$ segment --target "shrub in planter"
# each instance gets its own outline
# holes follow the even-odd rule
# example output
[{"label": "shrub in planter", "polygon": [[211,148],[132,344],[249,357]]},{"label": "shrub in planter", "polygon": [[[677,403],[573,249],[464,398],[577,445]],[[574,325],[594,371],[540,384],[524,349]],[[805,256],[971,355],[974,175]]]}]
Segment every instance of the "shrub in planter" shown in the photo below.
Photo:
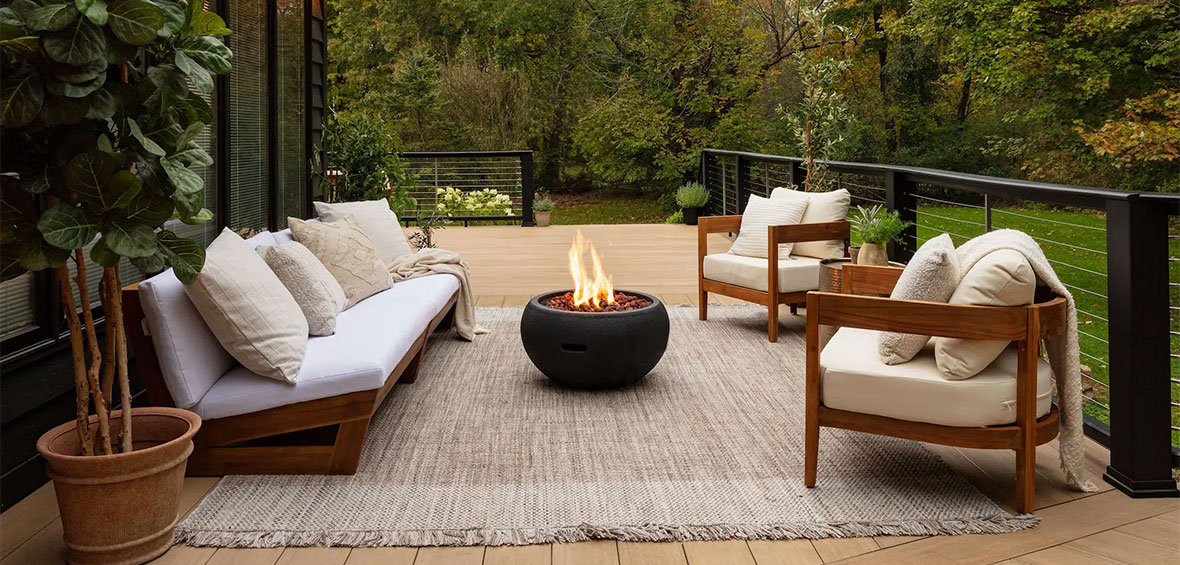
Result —
[{"label": "shrub in planter", "polygon": [[707,190],[701,183],[693,182],[688,182],[683,185],[677,190],[676,197],[677,204],[682,208],[684,221],[688,225],[696,225],[698,218],[703,207],[707,204],[709,195]]},{"label": "shrub in planter", "polygon": [[854,231],[863,243],[856,258],[857,264],[882,265],[888,264],[888,257],[884,246],[890,242],[899,240],[901,233],[913,224],[901,220],[898,212],[887,212],[879,205],[875,205],[869,209],[859,205],[848,217]]},{"label": "shrub in planter", "polygon": [[[219,16],[205,11],[200,0],[82,0],[44,3],[14,0],[0,8],[0,56],[2,60],[0,195],[4,208],[0,247],[0,271],[5,281],[28,271],[55,269],[69,329],[76,393],[76,420],[46,434],[38,444],[55,478],[70,560],[100,563],[146,560],[168,549],[177,502],[175,495],[199,420],[191,413],[173,409],[131,410],[131,417],[111,408],[116,382],[123,409],[131,404],[121,298],[120,261],[126,258],[146,274],[172,267],[182,282],[194,281],[204,262],[204,247],[163,227],[169,219],[197,225],[213,218],[203,206],[202,170],[213,161],[195,140],[215,116],[202,96],[214,92],[214,75],[230,72],[232,54],[220,38],[230,33]],[[100,345],[90,306],[92,290],[97,290],[106,322],[105,351]],[[99,289],[87,288],[88,259],[103,269]],[[68,261],[74,262],[80,301],[74,301]],[[132,436],[132,422],[147,421],[142,435]]]},{"label": "shrub in planter", "polygon": [[537,227],[547,227],[550,223],[550,216],[555,207],[555,203],[546,194],[534,202],[533,209]]}]

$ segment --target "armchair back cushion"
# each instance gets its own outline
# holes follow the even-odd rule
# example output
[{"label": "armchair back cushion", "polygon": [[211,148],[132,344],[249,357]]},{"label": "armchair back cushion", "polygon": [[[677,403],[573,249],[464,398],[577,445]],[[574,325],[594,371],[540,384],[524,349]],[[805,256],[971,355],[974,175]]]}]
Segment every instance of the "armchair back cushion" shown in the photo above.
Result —
[{"label": "armchair back cushion", "polygon": [[[947,303],[958,285],[960,276],[959,265],[953,242],[948,234],[943,234],[929,240],[917,250],[900,276],[889,298],[895,299]],[[929,340],[930,336],[898,333],[880,332],[879,337],[879,353],[882,361],[889,365],[905,363],[919,353]]]},{"label": "armchair back cushion", "polygon": [[[1000,249],[987,254],[974,265],[964,276],[949,300],[950,304],[963,304],[993,306],[1019,306],[1031,304],[1035,296],[1036,277],[1031,266],[1022,253],[1009,249]],[[938,369],[944,378],[955,380],[970,378],[981,372],[1001,354],[1010,342],[936,337],[933,341]]]},{"label": "armchair back cushion", "polygon": [[[850,205],[850,193],[845,189],[812,193],[794,190],[784,187],[776,187],[771,194],[770,199],[787,198],[805,198],[808,204],[799,223],[823,223],[839,221],[846,219]],[[844,257],[844,242],[837,240],[796,242],[791,250],[791,254],[819,259],[840,258]]]},{"label": "armchair back cushion", "polygon": [[[807,207],[807,200],[782,198],[773,200],[755,195],[751,195],[743,213],[739,233],[731,248],[730,253],[750,257],[767,258],[769,248],[768,227],[775,225],[786,225],[799,223]],[[792,244],[786,243],[779,246],[779,257],[786,257],[791,254]]]},{"label": "armchair back cushion", "polygon": [[338,222],[349,216],[354,218],[362,231],[371,239],[381,261],[387,265],[392,264],[395,259],[412,253],[397,216],[391,209],[386,199],[340,203],[313,202],[316,212],[324,222]]}]

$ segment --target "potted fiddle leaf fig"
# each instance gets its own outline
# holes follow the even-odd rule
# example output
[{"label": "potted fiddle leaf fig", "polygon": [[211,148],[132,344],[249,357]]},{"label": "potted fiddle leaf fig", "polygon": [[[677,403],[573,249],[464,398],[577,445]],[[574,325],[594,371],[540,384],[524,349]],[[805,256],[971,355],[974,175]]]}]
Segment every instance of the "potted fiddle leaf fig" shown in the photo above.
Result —
[{"label": "potted fiddle leaf fig", "polygon": [[[179,236],[169,228],[179,222],[198,224],[210,220],[213,214],[203,207],[203,171],[213,160],[195,140],[215,116],[205,97],[214,93],[214,75],[230,73],[232,54],[220,37],[231,34],[220,17],[205,10],[202,0],[12,0],[0,7],[0,56],[2,60],[0,186],[3,214],[0,236],[0,272],[4,281],[29,271],[56,270],[74,365],[76,419],[44,434],[36,444],[54,480],[69,561],[91,563],[144,563],[169,548],[185,466],[200,419],[193,413],[172,408],[132,408],[119,265],[125,258],[146,274],[172,267],[181,281],[194,281],[205,260],[202,244]],[[103,343],[90,304],[97,293],[106,323]],[[88,288],[87,271],[102,268],[99,288]],[[121,410],[113,410],[116,393]]]}]

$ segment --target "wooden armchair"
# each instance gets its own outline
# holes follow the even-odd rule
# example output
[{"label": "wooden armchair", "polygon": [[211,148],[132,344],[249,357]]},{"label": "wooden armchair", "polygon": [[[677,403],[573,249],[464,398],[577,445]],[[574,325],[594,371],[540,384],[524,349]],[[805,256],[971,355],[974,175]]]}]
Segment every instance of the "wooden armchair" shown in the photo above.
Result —
[{"label": "wooden armchair", "polygon": [[[768,340],[773,342],[777,341],[779,304],[789,304],[792,313],[796,313],[796,305],[805,302],[807,292],[818,288],[819,274],[818,259],[792,256],[780,262],[779,245],[785,243],[834,240],[843,241],[846,257],[850,236],[850,225],[848,221],[772,226],[768,227],[768,259],[742,257],[725,254],[708,255],[708,233],[739,233],[742,215],[701,217],[698,224],[698,280],[700,320],[707,320],[708,296],[710,292],[768,306]],[[766,262],[747,270],[753,277],[739,275],[707,277],[706,257],[715,257],[722,260],[748,263],[744,267],[754,267],[751,262]]]},{"label": "wooden armchair", "polygon": [[[825,426],[959,447],[1014,450],[1016,454],[1017,509],[1021,514],[1034,511],[1035,465],[1036,447],[1058,436],[1059,409],[1052,404],[1047,363],[1039,358],[1040,339],[1066,331],[1066,300],[1040,288],[1033,305],[1008,307],[961,305],[902,300],[855,294],[890,294],[902,270],[895,267],[844,266],[841,294],[813,292],[807,294],[805,485],[813,488],[816,483],[820,427]],[[839,374],[831,368],[856,357],[862,365],[880,363],[876,348],[856,354],[842,349],[839,334],[824,349],[837,347],[830,358],[824,358],[820,346],[820,324],[850,328],[980,340],[1015,341],[1018,347],[1009,350],[977,377],[960,381],[936,381],[937,374],[925,384],[947,389],[952,394],[963,391],[962,402],[948,409],[964,411],[982,384],[994,383],[1009,396],[1002,406],[1011,407],[1011,380],[1015,373],[1014,419],[1010,423],[945,425],[919,420],[927,415],[920,412],[913,420],[830,406],[836,403],[834,385]],[[898,372],[929,370],[934,359],[919,359],[923,355],[933,356],[928,349],[910,362],[880,370],[891,373],[877,379],[882,382],[899,381]],[[992,408],[992,416],[1008,414],[998,404]],[[877,391],[877,404],[891,404]],[[883,412],[899,410],[895,406],[881,407]]]}]

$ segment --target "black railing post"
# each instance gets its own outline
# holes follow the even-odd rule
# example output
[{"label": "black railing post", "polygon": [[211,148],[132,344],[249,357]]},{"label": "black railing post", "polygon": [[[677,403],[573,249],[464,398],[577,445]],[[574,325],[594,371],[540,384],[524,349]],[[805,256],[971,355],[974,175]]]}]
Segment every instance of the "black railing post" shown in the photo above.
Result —
[{"label": "black railing post", "polygon": [[804,190],[805,188],[806,170],[803,168],[802,161],[791,161],[789,165],[789,180],[794,190]]},{"label": "black railing post", "polygon": [[522,152],[520,158],[522,202],[522,226],[527,227],[535,226],[534,212],[533,208],[534,190],[533,165],[533,151]]},{"label": "black railing post", "polygon": [[890,211],[896,211],[902,220],[912,224],[902,234],[899,242],[891,242],[888,247],[888,254],[893,261],[908,262],[917,248],[917,216],[916,211],[917,205],[915,195],[916,183],[906,179],[904,174],[898,171],[888,170],[884,176],[884,182],[886,194],[886,208]]},{"label": "black railing post", "polygon": [[738,210],[734,213],[739,214],[743,213],[748,202],[750,194],[749,178],[750,164],[749,160],[741,155],[736,156],[736,170],[735,175],[736,179],[737,201]]},{"label": "black railing post", "polygon": [[1107,266],[1109,311],[1110,463],[1103,476],[1104,480],[1132,497],[1180,497],[1175,480],[1171,477],[1170,337],[1169,333],[1168,214],[1167,208],[1130,194],[1126,199],[1110,199],[1107,204]]},{"label": "black railing post", "polygon": [[706,215],[711,215],[715,209],[714,204],[717,198],[713,193],[708,181],[708,172],[710,161],[712,157],[708,149],[702,151],[700,161],[700,173],[699,177],[701,185],[704,186],[709,195],[709,199],[705,207],[705,211]]}]

